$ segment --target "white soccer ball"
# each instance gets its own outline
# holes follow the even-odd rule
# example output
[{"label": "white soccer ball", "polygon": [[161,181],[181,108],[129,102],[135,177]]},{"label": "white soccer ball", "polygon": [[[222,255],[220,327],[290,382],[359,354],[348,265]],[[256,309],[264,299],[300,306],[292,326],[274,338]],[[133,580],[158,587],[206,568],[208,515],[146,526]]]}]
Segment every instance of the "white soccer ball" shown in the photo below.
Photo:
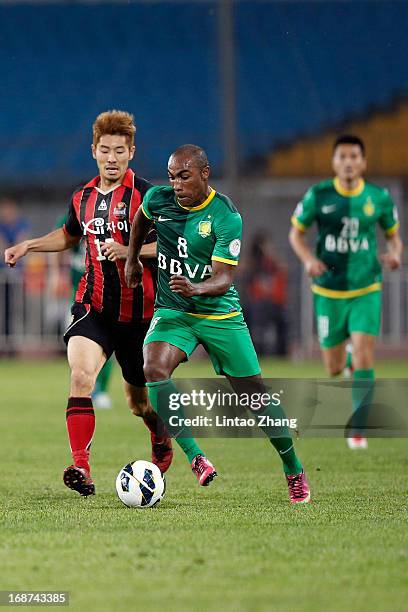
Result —
[{"label": "white soccer ball", "polygon": [[150,462],[142,460],[137,460],[124,466],[120,471],[116,479],[116,490],[119,498],[127,507],[147,508],[156,505],[164,497],[166,486],[165,479],[160,470],[156,465]]}]

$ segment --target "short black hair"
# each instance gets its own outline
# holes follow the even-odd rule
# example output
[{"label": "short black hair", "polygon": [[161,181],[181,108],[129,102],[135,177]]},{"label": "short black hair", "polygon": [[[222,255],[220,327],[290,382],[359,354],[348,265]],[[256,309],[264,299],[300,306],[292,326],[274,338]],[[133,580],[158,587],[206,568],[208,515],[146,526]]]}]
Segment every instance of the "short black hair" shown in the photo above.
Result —
[{"label": "short black hair", "polygon": [[203,148],[193,144],[186,144],[177,148],[171,155],[171,157],[179,155],[189,157],[192,161],[194,165],[201,169],[205,167],[209,166],[208,158],[206,153]]},{"label": "short black hair", "polygon": [[356,145],[360,147],[363,156],[365,156],[365,146],[363,140],[359,137],[355,135],[351,134],[344,134],[339,136],[334,143],[333,148],[333,153],[340,144],[347,144]]}]

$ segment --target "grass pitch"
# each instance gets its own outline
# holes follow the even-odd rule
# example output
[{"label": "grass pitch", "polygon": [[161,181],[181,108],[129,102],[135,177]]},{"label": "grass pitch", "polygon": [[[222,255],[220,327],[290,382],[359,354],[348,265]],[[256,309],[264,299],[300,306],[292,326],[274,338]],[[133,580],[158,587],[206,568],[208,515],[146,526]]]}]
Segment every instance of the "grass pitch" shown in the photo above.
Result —
[{"label": "grass pitch", "polygon": [[[70,462],[64,419],[69,369],[64,361],[38,363],[5,362],[0,365],[1,387],[1,525],[0,590],[69,590],[71,608],[77,610],[214,610],[249,611],[278,610],[404,610],[408,596],[407,475],[407,440],[370,440],[368,452],[350,452],[342,439],[300,440],[296,445],[307,470],[312,489],[313,503],[303,507],[290,508],[280,462],[267,440],[203,440],[203,446],[221,474],[209,488],[199,488],[179,449],[167,478],[167,496],[157,508],[142,510],[127,509],[117,500],[113,481],[122,465],[136,458],[150,458],[149,440],[145,426],[126,409],[117,368],[112,386],[115,409],[97,412],[97,427],[92,457],[97,496],[83,499],[62,485],[62,469]],[[273,361],[264,364],[264,376],[324,376],[321,364],[291,364]],[[377,365],[377,376],[406,377],[406,362]],[[210,375],[209,365],[196,362],[183,367],[179,374],[193,377]]]}]

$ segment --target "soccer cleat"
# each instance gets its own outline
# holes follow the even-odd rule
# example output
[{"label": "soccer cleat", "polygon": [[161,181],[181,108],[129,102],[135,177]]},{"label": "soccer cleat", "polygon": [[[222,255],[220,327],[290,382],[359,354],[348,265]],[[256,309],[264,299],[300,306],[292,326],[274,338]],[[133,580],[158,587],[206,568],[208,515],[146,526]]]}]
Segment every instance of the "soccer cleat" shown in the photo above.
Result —
[{"label": "soccer cleat", "polygon": [[349,448],[353,450],[364,450],[368,448],[368,443],[367,438],[360,436],[355,436],[347,438],[347,443]]},{"label": "soccer cleat", "polygon": [[302,504],[309,503],[311,500],[310,490],[305,473],[302,471],[301,473],[294,475],[286,475],[287,484],[288,484],[290,502],[293,504]]},{"label": "soccer cleat", "polygon": [[63,477],[64,484],[69,488],[74,490],[78,492],[81,496],[86,497],[95,494],[95,487],[93,482],[88,471],[84,468],[71,465],[64,470]]},{"label": "soccer cleat", "polygon": [[216,470],[209,460],[203,455],[197,455],[193,460],[191,466],[193,472],[197,478],[200,485],[203,486],[208,486],[217,474]]},{"label": "soccer cleat", "polygon": [[173,454],[171,438],[167,436],[168,437],[159,437],[152,432],[151,434],[152,454],[152,461],[160,470],[163,474],[167,471],[171,464],[173,459]]}]

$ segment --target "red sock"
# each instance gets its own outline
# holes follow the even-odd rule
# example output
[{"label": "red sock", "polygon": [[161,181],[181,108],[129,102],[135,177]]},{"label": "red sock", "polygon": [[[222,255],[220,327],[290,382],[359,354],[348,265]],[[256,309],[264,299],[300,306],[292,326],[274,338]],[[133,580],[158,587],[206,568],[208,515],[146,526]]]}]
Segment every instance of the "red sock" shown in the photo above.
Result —
[{"label": "red sock", "polygon": [[91,398],[87,398],[69,397],[66,413],[66,417],[68,433],[74,464],[79,467],[82,467],[89,471],[90,470],[89,461],[89,452],[95,428],[95,417]]}]

